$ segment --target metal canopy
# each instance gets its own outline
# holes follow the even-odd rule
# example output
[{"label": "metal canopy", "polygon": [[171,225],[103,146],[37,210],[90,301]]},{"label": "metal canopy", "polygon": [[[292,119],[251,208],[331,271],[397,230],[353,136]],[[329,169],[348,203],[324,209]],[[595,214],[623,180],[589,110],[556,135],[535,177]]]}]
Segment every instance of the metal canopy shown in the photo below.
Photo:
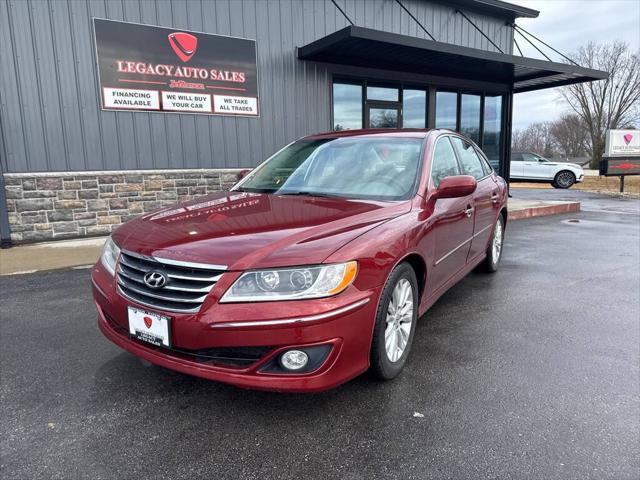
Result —
[{"label": "metal canopy", "polygon": [[516,93],[551,88],[570,84],[604,79],[608,77],[607,72],[580,67],[573,65],[492,52],[355,26],[349,26],[297,49],[298,59],[398,71],[495,83],[509,86]]},{"label": "metal canopy", "polygon": [[519,17],[534,18],[539,17],[539,11],[500,0],[447,0],[446,3],[451,4],[458,5],[462,7],[476,10],[494,15],[501,15],[505,17],[514,20]]}]

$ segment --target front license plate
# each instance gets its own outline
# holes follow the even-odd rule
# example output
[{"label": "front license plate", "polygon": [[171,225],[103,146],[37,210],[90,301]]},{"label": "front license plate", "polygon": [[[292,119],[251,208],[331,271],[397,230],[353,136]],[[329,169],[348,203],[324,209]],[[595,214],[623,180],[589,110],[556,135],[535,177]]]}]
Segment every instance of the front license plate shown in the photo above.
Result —
[{"label": "front license plate", "polygon": [[128,307],[128,317],[130,334],[136,338],[157,346],[170,347],[170,318],[152,313],[132,307]]}]

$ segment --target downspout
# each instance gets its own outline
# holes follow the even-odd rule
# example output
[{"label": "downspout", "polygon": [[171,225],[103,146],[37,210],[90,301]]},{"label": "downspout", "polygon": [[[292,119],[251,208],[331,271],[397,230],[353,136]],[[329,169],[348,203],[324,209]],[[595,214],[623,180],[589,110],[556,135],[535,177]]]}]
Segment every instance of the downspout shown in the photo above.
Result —
[{"label": "downspout", "polygon": [[504,137],[502,150],[503,156],[503,160],[499,174],[507,183],[508,188],[510,189],[510,167],[511,149],[512,131],[513,109],[513,88],[511,88],[508,94],[504,96],[506,100],[503,104],[503,135]]},{"label": "downspout", "polygon": [[8,210],[6,200],[6,194],[4,177],[5,169],[5,162],[7,158],[4,139],[4,131],[2,127],[2,122],[0,116],[0,248],[4,249],[12,246],[8,216]]}]

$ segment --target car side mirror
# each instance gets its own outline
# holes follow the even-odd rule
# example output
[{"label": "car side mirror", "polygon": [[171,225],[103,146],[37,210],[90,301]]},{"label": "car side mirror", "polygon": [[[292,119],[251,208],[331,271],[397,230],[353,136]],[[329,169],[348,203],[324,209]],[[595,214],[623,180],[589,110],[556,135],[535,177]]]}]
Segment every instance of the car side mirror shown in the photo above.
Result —
[{"label": "car side mirror", "polygon": [[446,198],[456,198],[463,197],[473,194],[477,187],[477,181],[473,176],[467,175],[458,175],[456,176],[452,176],[446,177],[440,181],[440,183],[435,193],[437,199]]},{"label": "car side mirror", "polygon": [[242,169],[238,174],[238,180],[240,180],[247,176],[251,171],[251,169]]}]

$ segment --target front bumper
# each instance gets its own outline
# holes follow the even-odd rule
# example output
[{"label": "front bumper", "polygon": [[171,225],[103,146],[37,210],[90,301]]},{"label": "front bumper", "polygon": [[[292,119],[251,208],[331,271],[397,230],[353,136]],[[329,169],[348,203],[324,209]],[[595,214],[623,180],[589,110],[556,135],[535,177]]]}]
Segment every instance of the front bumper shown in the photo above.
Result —
[{"label": "front bumper", "polygon": [[[369,365],[369,349],[380,290],[360,291],[352,286],[336,297],[306,301],[233,304],[207,303],[197,314],[179,314],[161,311],[137,304],[118,293],[112,276],[98,263],[92,270],[93,293],[99,317],[98,324],[101,331],[108,339],[125,350],[152,363],[184,373],[241,387],[268,390],[299,392],[309,392],[325,390],[343,383],[365,371]],[[172,350],[141,342],[129,335],[127,309],[128,305],[171,317]],[[328,353],[314,370],[304,374],[276,372],[271,367],[282,352],[290,348],[305,348],[319,345],[327,346]],[[227,351],[249,352],[241,362],[229,361]],[[221,282],[216,288],[224,289],[227,282]]]}]

